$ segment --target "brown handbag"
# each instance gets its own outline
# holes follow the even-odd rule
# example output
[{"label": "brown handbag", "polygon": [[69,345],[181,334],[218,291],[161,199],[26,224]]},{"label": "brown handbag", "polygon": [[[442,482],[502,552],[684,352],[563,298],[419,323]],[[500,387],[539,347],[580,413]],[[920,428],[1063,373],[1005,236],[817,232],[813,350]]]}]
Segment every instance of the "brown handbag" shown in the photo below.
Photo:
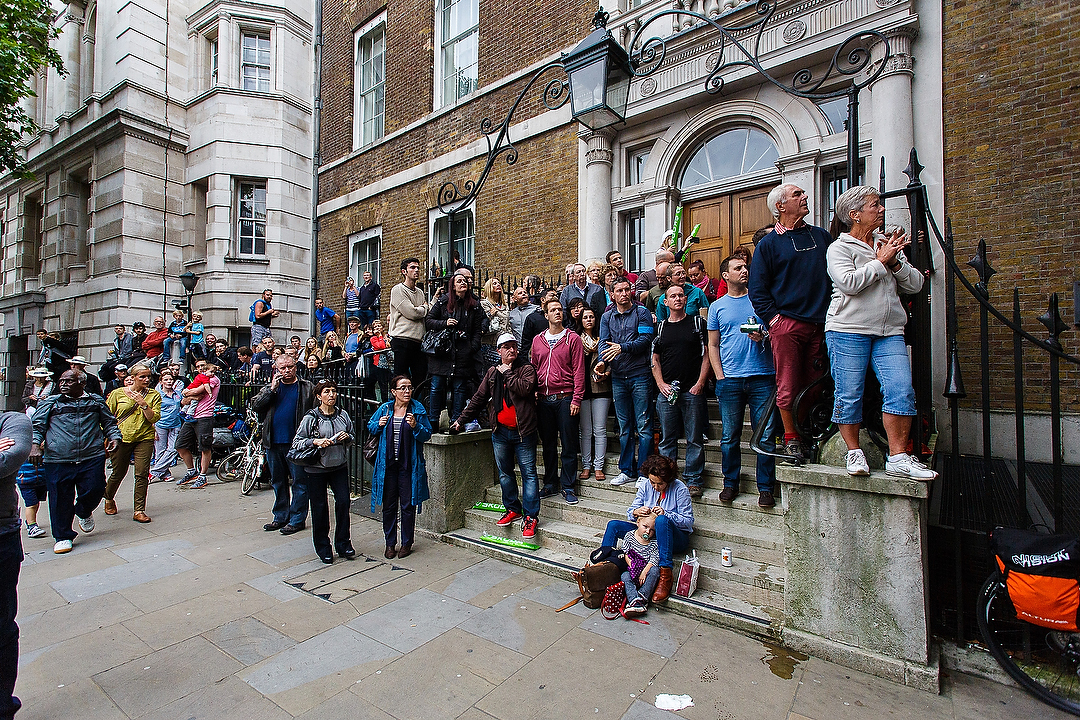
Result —
[{"label": "brown handbag", "polygon": [[581,596],[559,610],[565,609],[582,600],[586,608],[595,609],[601,607],[606,591],[610,585],[620,582],[622,570],[615,562],[606,561],[596,564],[586,564],[580,572],[571,573],[578,586]]}]

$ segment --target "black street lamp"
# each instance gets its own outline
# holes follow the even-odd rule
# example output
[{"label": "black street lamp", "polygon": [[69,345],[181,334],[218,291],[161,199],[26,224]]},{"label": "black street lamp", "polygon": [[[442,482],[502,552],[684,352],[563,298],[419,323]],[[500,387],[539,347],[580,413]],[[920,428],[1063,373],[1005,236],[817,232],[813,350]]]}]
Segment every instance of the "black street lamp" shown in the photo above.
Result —
[{"label": "black street lamp", "polygon": [[189,270],[179,276],[187,295],[187,301],[188,319],[191,320],[192,310],[192,296],[200,277]]},{"label": "black street lamp", "polygon": [[[830,64],[818,78],[810,68],[804,68],[795,73],[789,86],[776,78],[760,63],[761,37],[777,8],[777,0],[758,0],[752,12],[757,16],[740,23],[736,18],[745,18],[747,11],[741,8],[714,18],[683,9],[672,9],[661,11],[645,19],[629,43],[630,49],[637,48],[649,25],[665,16],[691,17],[698,22],[696,26],[666,38],[650,37],[630,59],[636,77],[645,77],[657,71],[666,58],[666,44],[670,40],[708,24],[720,32],[719,46],[713,52],[720,59],[705,79],[706,93],[715,94],[722,92],[724,85],[723,73],[733,68],[749,67],[765,80],[789,95],[816,101],[847,97],[848,105],[847,131],[848,135],[847,177],[849,187],[859,184],[858,162],[859,158],[858,96],[861,89],[873,83],[885,70],[891,53],[888,39],[878,30],[859,30],[844,40],[834,51]],[[882,44],[883,52],[878,67],[869,73],[864,72],[871,62],[871,48],[878,43]],[[825,84],[838,78],[850,78],[850,83],[827,91],[821,90]]]}]

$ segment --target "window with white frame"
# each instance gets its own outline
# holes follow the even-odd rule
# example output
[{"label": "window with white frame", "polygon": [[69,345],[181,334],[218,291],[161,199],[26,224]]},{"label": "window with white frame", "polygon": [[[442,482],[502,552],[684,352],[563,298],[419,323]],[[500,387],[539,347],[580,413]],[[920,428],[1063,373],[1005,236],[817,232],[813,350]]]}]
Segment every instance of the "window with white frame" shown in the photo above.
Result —
[{"label": "window with white frame", "polygon": [[441,216],[436,218],[432,230],[430,257],[432,268],[436,265],[445,273],[452,267],[452,259],[456,256],[464,264],[473,265],[475,232],[473,210],[465,210],[456,213],[452,216]]},{"label": "window with white frame", "polygon": [[219,46],[217,37],[209,40],[209,71],[210,69],[209,85],[211,88],[218,86],[218,75],[219,65],[218,50]]},{"label": "window with white frame", "polygon": [[381,284],[380,269],[381,236],[382,230],[380,225],[349,236],[350,257],[349,262],[349,274],[355,281],[358,287],[362,284],[364,272],[370,272],[374,281]]},{"label": "window with white frame", "polygon": [[643,261],[645,249],[645,231],[644,227],[645,215],[644,208],[628,211],[624,216],[624,228],[621,251],[626,269],[631,272],[639,272],[643,267]]},{"label": "window with white frame", "polygon": [[243,31],[241,41],[241,89],[263,92],[268,92],[270,88],[271,60],[270,51],[270,34],[266,33]]},{"label": "window with white frame", "polygon": [[[826,225],[832,220],[836,199],[848,189],[847,163],[823,168],[821,174],[823,186],[821,196],[825,202],[822,210]],[[858,172],[860,184],[863,180],[864,170],[864,162],[860,159]]]},{"label": "window with white frame", "polygon": [[436,94],[436,106],[442,106],[454,103],[460,98],[476,90],[478,86],[478,48],[479,0],[438,0],[436,22],[439,42],[438,47],[440,56],[437,61],[436,82],[441,85]]},{"label": "window with white frame", "polygon": [[651,146],[647,147],[629,151],[627,165],[628,171],[628,175],[627,179],[628,185],[638,185],[644,178],[644,169],[650,155]]},{"label": "window with white frame", "polygon": [[240,181],[238,185],[237,201],[237,234],[239,254],[243,256],[262,256],[266,254],[266,182]]},{"label": "window with white frame", "polygon": [[384,133],[385,101],[385,39],[386,23],[384,14],[356,32],[354,46],[354,148],[365,146],[383,137]]},{"label": "window with white frame", "polygon": [[828,100],[818,103],[817,107],[825,117],[829,124],[832,134],[845,132],[847,128],[848,110],[848,100],[845,96]]}]

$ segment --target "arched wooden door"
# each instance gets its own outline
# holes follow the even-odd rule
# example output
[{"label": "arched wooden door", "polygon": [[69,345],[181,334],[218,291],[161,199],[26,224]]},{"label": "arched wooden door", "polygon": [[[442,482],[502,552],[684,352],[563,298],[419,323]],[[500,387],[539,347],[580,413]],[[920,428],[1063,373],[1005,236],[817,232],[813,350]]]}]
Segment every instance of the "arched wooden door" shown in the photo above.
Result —
[{"label": "arched wooden door", "polygon": [[700,242],[693,247],[689,261],[701,260],[711,278],[720,278],[719,270],[722,260],[733,252],[735,248],[741,245],[752,247],[752,237],[757,230],[774,222],[766,201],[772,185],[688,203],[685,208],[683,225],[687,232],[700,222],[701,228],[699,232]]}]

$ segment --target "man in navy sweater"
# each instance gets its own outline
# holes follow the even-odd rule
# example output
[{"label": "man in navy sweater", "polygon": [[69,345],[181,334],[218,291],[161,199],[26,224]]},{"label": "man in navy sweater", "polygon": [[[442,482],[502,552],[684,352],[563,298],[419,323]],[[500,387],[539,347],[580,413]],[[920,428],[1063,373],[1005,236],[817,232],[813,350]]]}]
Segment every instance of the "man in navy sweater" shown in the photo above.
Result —
[{"label": "man in navy sweater", "polygon": [[807,224],[803,219],[809,213],[807,193],[793,184],[781,184],[769,193],[767,201],[776,222],[773,231],[763,237],[756,247],[749,279],[749,297],[758,317],[768,326],[776,372],[777,402],[784,428],[784,448],[786,453],[803,459],[805,451],[797,430],[794,401],[799,392],[823,374],[826,368],[824,322],[830,301],[831,284],[826,267],[826,249],[833,239],[825,229]]}]

